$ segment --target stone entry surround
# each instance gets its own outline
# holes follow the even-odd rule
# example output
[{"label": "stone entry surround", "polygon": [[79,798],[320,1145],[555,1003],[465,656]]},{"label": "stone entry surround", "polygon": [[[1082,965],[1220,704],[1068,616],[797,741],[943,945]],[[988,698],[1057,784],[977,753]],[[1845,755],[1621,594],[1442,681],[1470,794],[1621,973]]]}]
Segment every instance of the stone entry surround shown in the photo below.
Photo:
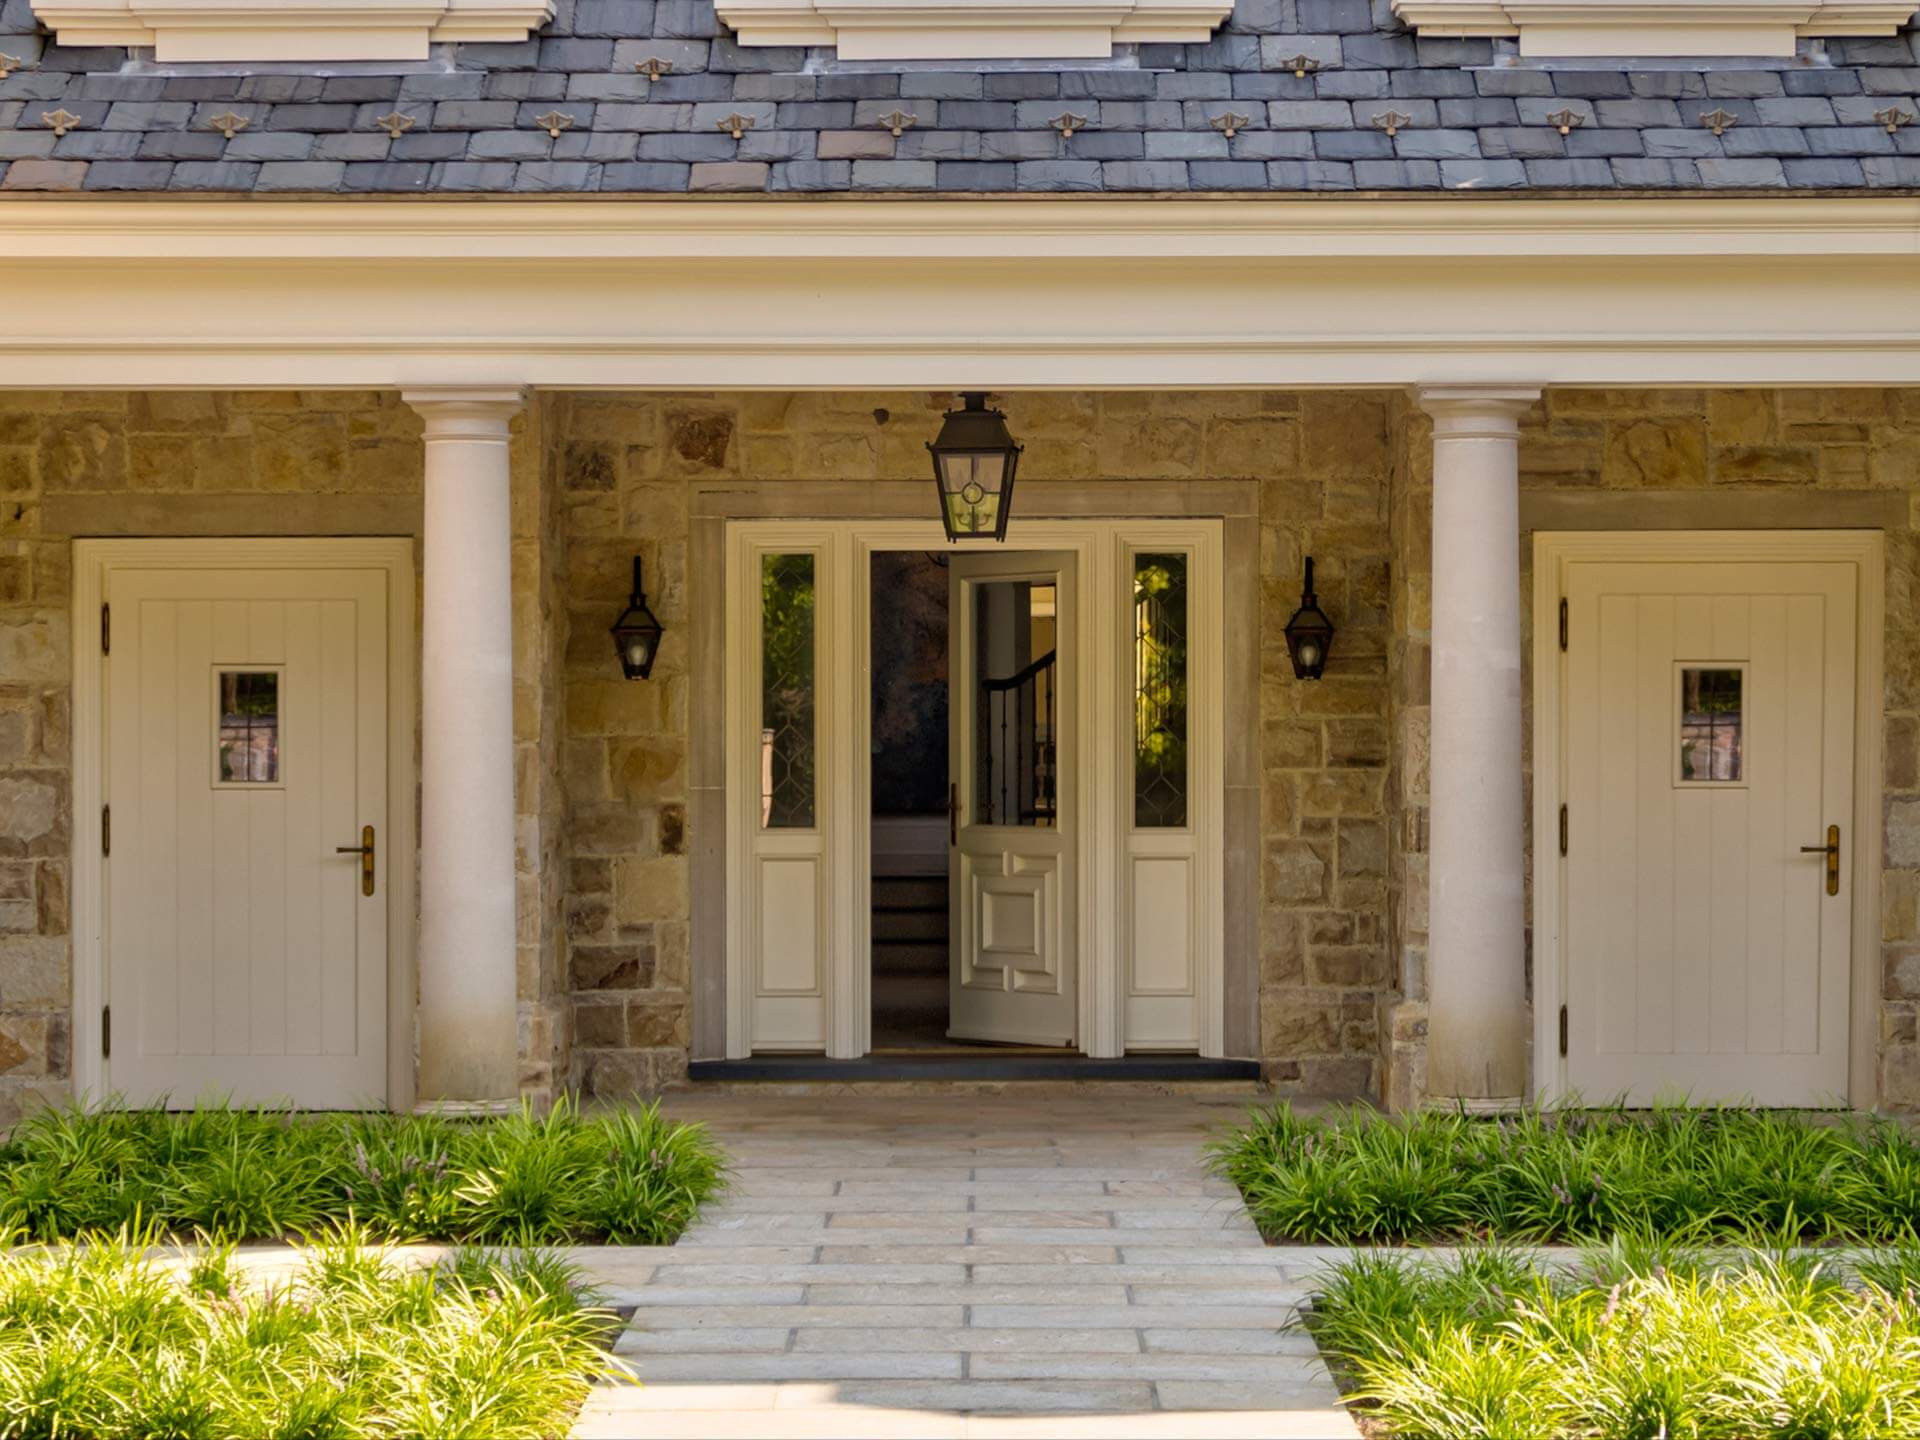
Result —
[{"label": "stone entry surround", "polygon": [[1201,1149],[1209,1132],[1241,1119],[1249,1094],[1082,1093],[1009,1086],[956,1096],[772,1094],[757,1090],[676,1099],[674,1118],[707,1122],[733,1162],[733,1187],[674,1247],[622,1251],[591,1267],[615,1305],[638,1307],[615,1349],[643,1383],[596,1388],[574,1433],[579,1437],[992,1436],[1358,1436],[1309,1337],[1286,1327],[1309,1292],[1316,1262],[1263,1244],[1232,1186],[1207,1174]]}]

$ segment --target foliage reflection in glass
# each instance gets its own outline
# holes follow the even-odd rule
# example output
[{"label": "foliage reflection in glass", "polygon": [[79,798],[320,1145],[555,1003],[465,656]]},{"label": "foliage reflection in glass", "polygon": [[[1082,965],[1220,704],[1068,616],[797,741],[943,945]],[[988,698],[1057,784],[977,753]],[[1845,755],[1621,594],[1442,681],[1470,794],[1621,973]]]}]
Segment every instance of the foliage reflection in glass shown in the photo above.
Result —
[{"label": "foliage reflection in glass", "polygon": [[279,673],[274,671],[248,672],[223,670],[219,674],[218,781],[223,784],[279,782]]},{"label": "foliage reflection in glass", "polygon": [[1188,556],[1177,553],[1135,555],[1134,597],[1136,629],[1135,655],[1134,820],[1139,828],[1180,828],[1188,824]]},{"label": "foliage reflection in glass", "polygon": [[805,829],[816,824],[815,560],[812,554],[765,555],[762,561],[762,741],[761,748],[762,824],[767,829]]},{"label": "foliage reflection in glass", "polygon": [[1743,778],[1743,671],[1737,668],[1681,668],[1681,706],[1680,779],[1684,782],[1740,782]]}]

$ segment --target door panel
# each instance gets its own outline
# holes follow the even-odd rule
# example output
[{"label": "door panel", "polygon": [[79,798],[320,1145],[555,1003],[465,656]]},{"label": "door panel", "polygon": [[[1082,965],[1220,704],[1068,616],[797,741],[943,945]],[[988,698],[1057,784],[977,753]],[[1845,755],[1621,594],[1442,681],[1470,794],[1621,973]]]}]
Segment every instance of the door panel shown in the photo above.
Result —
[{"label": "door panel", "polygon": [[952,677],[951,776],[958,802],[950,876],[952,945],[949,1033],[955,1039],[1054,1046],[1074,1045],[1076,1035],[1073,799],[1077,768],[1069,741],[1074,731],[1076,558],[1065,552],[952,557],[949,574],[949,673]]},{"label": "door panel", "polygon": [[[113,847],[107,859],[107,998],[116,1019],[108,1082],[133,1104],[190,1103],[207,1094],[328,1109],[385,1103],[388,921],[384,851],[394,840],[387,812],[388,647],[386,576],[372,570],[116,570],[109,581],[117,633],[107,665],[106,798],[113,811]],[[374,894],[363,893],[360,856],[335,852],[358,844],[367,825],[376,833]]]},{"label": "door panel", "polygon": [[[1854,693],[1857,605],[1854,567],[1836,564],[1579,564],[1569,566],[1570,640],[1567,665],[1569,844],[1566,866],[1569,1085],[1590,1101],[1671,1097],[1809,1106],[1844,1099],[1846,1093],[1853,853]],[[1826,857],[1802,849],[1822,845],[1832,824],[1843,837],[1837,894],[1828,894]]]}]

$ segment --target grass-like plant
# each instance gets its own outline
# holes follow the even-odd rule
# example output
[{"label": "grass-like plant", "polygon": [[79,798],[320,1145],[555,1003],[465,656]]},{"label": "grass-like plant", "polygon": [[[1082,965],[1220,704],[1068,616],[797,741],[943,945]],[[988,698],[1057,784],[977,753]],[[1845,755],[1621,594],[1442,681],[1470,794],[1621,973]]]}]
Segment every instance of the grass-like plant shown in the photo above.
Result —
[{"label": "grass-like plant", "polygon": [[1411,1440],[1534,1440],[1538,1437],[1692,1437],[1696,1440],[1823,1437],[1869,1440],[1920,1434],[1920,1312],[1909,1289],[1889,1289],[1867,1270],[1848,1275],[1808,1259],[1751,1252],[1735,1257],[1647,1263],[1654,1250],[1613,1246],[1573,1274],[1539,1273],[1505,1255],[1490,1260],[1469,1251],[1447,1266],[1378,1254],[1333,1267],[1308,1322],[1351,1393],[1391,1434]]},{"label": "grass-like plant", "polygon": [[300,1278],[280,1289],[247,1286],[221,1249],[204,1252],[182,1275],[157,1262],[149,1248],[123,1235],[82,1246],[14,1251],[0,1265],[0,1436],[195,1440],[237,1436],[331,1437],[423,1436],[547,1437],[565,1433],[594,1376],[612,1371],[600,1343],[607,1317],[589,1308],[569,1272],[549,1257],[463,1253],[441,1269],[402,1272],[350,1230],[317,1249]]},{"label": "grass-like plant", "polygon": [[1888,1119],[1672,1107],[1647,1111],[1538,1110],[1492,1120],[1434,1111],[1400,1118],[1357,1109],[1304,1118],[1284,1105],[1254,1113],[1245,1127],[1214,1145],[1214,1164],[1239,1187],[1262,1232],[1280,1242],[1369,1244],[1492,1238],[1532,1242],[1589,1241],[1620,1233],[1753,1240],[1768,1244],[1894,1241],[1920,1230],[1920,1145],[1902,1124]]},{"label": "grass-like plant", "polygon": [[566,1243],[661,1244],[673,1241],[724,1180],[722,1156],[702,1127],[669,1121],[655,1105],[589,1117],[564,1101],[543,1117],[527,1112],[496,1121],[476,1122],[382,1115],[309,1115],[208,1105],[189,1112],[47,1110],[24,1122],[0,1148],[0,1229],[43,1241],[129,1229],[241,1241],[301,1235],[349,1220],[379,1239],[526,1245]]}]

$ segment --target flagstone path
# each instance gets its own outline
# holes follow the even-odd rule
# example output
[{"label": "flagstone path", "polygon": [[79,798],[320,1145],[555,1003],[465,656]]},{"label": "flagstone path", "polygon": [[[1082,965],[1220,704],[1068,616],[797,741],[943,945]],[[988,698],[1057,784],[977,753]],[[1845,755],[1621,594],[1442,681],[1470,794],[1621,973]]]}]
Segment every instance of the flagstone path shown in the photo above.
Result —
[{"label": "flagstone path", "polygon": [[693,1094],[669,1105],[676,1117],[707,1121],[736,1165],[732,1190],[673,1247],[601,1253],[591,1268],[615,1304],[638,1307],[615,1348],[643,1383],[596,1387],[575,1435],[689,1437],[1358,1436],[1309,1337],[1288,1327],[1307,1291],[1314,1258],[1263,1246],[1232,1187],[1207,1175],[1201,1149],[1208,1132],[1239,1117],[1246,1099],[1119,1093],[1034,1094],[1020,1090],[944,1096]]}]

